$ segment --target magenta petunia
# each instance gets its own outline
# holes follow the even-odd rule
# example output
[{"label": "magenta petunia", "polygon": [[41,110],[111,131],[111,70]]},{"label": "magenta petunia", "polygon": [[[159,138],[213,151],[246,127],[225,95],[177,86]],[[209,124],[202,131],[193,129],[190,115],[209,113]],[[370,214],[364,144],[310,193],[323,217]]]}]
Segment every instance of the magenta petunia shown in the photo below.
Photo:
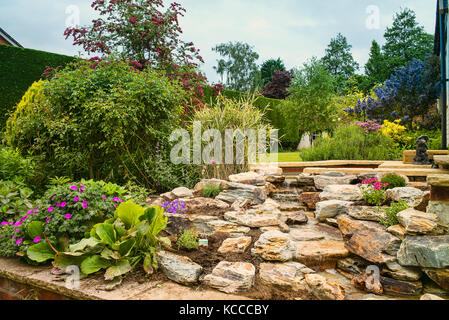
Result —
[{"label": "magenta petunia", "polygon": [[74,185],[69,188],[72,190],[77,190],[78,189],[77,186]]},{"label": "magenta petunia", "polygon": [[67,204],[67,202],[61,202],[60,205],[60,207],[64,208]]},{"label": "magenta petunia", "polygon": [[72,215],[71,217],[71,214],[66,214],[65,217],[67,220],[71,219]]},{"label": "magenta petunia", "polygon": [[2,222],[1,225],[8,225],[8,222]]},{"label": "magenta petunia", "polygon": [[33,243],[38,243],[42,240],[41,239],[40,237],[35,237],[33,241],[35,242]]},{"label": "magenta petunia", "polygon": [[114,196],[113,201],[120,202],[120,198],[116,197],[115,198]]},{"label": "magenta petunia", "polygon": [[105,201],[107,198],[104,194],[102,197]]},{"label": "magenta petunia", "polygon": [[54,207],[50,207],[49,209],[48,207],[48,212],[50,212],[54,211],[55,208]]},{"label": "magenta petunia", "polygon": [[23,239],[21,238],[16,241],[16,245],[20,245],[18,244],[22,243]]},{"label": "magenta petunia", "polygon": [[88,205],[87,206],[87,201],[83,201],[82,205],[84,209],[87,209]]},{"label": "magenta petunia", "polygon": [[74,197],[73,201],[76,202],[78,202],[80,200],[79,197]]}]

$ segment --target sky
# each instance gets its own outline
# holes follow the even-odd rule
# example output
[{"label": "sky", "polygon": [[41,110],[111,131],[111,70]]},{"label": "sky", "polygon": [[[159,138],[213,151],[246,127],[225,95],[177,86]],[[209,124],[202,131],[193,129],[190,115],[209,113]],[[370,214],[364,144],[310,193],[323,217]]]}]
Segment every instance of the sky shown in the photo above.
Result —
[{"label": "sky", "polygon": [[[428,33],[434,33],[435,25],[436,1],[431,0],[268,0],[176,0],[188,11],[180,22],[184,32],[181,39],[193,42],[200,50],[205,62],[200,68],[206,75],[211,83],[219,83],[219,77],[213,69],[220,56],[211,50],[216,44],[239,41],[249,43],[260,56],[257,64],[261,64],[267,59],[280,57],[288,69],[301,67],[303,63],[314,56],[320,58],[325,54],[325,50],[331,39],[341,32],[353,47],[352,52],[355,59],[361,66],[359,73],[363,72],[363,67],[367,61],[372,40],[384,43],[383,35],[386,28],[392,24],[394,14],[402,8],[407,7],[415,11],[418,21]],[[71,39],[65,40],[63,33],[68,23],[73,23],[78,12],[80,26],[88,25],[96,14],[90,6],[92,0],[0,0],[0,26],[24,47],[68,55],[76,55],[83,50],[72,45]]]}]

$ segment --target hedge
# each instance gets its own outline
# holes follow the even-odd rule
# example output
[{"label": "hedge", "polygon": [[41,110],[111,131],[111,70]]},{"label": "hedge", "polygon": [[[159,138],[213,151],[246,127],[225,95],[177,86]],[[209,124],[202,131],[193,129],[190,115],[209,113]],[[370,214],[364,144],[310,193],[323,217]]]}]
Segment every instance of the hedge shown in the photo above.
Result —
[{"label": "hedge", "polygon": [[43,72],[47,66],[54,67],[63,66],[69,62],[74,61],[74,57],[57,54],[41,51],[5,45],[0,45],[0,131],[3,131],[7,118],[7,113],[12,110],[22,97],[32,83],[40,79]]},{"label": "hedge", "polygon": [[[254,101],[254,105],[258,108],[265,111],[267,119],[273,127],[279,129],[279,135],[282,144],[286,146],[290,146],[293,144],[297,143],[297,141],[289,141],[281,137],[284,135],[283,128],[285,128],[285,122],[283,117],[279,109],[280,105],[283,100],[268,98],[261,96],[257,96]],[[225,89],[222,94],[228,98],[234,99],[238,99],[247,97],[247,93]],[[213,101],[215,96],[211,87],[206,87],[204,92],[206,103]]]}]

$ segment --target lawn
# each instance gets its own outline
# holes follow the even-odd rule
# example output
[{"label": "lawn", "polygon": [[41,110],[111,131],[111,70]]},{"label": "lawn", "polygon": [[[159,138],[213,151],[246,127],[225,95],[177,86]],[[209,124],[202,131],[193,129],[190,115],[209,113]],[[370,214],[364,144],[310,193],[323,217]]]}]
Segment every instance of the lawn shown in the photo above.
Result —
[{"label": "lawn", "polygon": [[264,156],[259,157],[259,162],[300,162],[302,161],[299,152],[281,152],[283,153],[279,153],[267,154]]}]

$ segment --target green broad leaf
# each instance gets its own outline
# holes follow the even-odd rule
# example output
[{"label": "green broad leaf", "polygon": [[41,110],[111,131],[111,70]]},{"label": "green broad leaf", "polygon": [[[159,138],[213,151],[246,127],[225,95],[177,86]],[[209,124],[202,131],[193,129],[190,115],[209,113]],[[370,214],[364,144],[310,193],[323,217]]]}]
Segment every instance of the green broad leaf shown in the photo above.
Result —
[{"label": "green broad leaf", "polygon": [[150,228],[150,224],[147,221],[143,220],[145,221],[138,223],[132,231],[135,230],[137,230],[140,235],[143,236],[144,236],[149,232]]},{"label": "green broad leaf", "polygon": [[121,204],[120,205],[117,209],[115,213],[116,217],[120,218],[120,219],[124,224],[126,228],[126,229],[130,229],[132,227],[138,222],[140,217],[144,214],[144,209],[140,206],[136,204],[131,201],[128,201]]},{"label": "green broad leaf", "polygon": [[86,254],[82,254],[76,255],[59,252],[59,253],[55,255],[54,261],[51,263],[55,266],[58,267],[63,270],[70,266],[74,265],[78,266],[85,260],[87,256]]},{"label": "green broad leaf", "polygon": [[39,221],[32,221],[27,227],[27,232],[28,236],[32,239],[34,239],[37,237],[42,237],[43,233],[43,223]]},{"label": "green broad leaf", "polygon": [[112,245],[116,240],[116,233],[114,228],[113,225],[104,223],[99,225],[96,229],[96,233],[103,243],[110,245]]},{"label": "green broad leaf", "polygon": [[101,257],[107,260],[119,260],[121,259],[121,255],[119,251],[114,251],[108,248],[105,248],[101,253]]},{"label": "green broad leaf", "polygon": [[110,267],[106,270],[105,275],[105,280],[112,280],[116,277],[123,275],[131,271],[132,269],[131,265],[127,259],[122,259],[116,263],[116,265]]},{"label": "green broad leaf", "polygon": [[158,207],[158,214],[154,220],[153,221],[150,227],[150,231],[149,232],[155,237],[162,231],[167,227],[168,217],[165,217],[163,213],[163,209]]},{"label": "green broad leaf", "polygon": [[154,207],[147,208],[144,213],[139,219],[140,219],[140,221],[146,220],[151,224],[157,216],[158,214],[158,207],[152,206]]},{"label": "green broad leaf", "polygon": [[145,272],[149,275],[151,275],[155,272],[154,271],[152,264],[152,259],[151,255],[147,253],[145,256],[145,258],[143,264],[143,268]]},{"label": "green broad leaf", "polygon": [[100,240],[90,237],[92,238],[83,239],[79,242],[75,244],[69,246],[69,251],[72,252],[88,251],[91,252],[95,251],[101,247],[102,247],[102,243]]},{"label": "green broad leaf", "polygon": [[90,231],[90,237],[98,238],[99,239],[97,234],[96,233],[96,228],[100,225],[102,224],[100,223],[95,225],[94,225]]},{"label": "green broad leaf", "polygon": [[133,239],[130,239],[121,243],[120,244],[119,249],[120,255],[124,257],[130,254],[136,243],[136,240],[132,238]]},{"label": "green broad leaf", "polygon": [[28,258],[36,262],[41,263],[49,260],[54,259],[55,253],[49,245],[45,242],[41,242],[32,246],[27,249],[27,254]]},{"label": "green broad leaf", "polygon": [[108,268],[112,263],[109,261],[100,257],[99,255],[94,255],[85,259],[81,264],[81,271],[85,274],[87,275],[92,274],[99,271],[99,270]]},{"label": "green broad leaf", "polygon": [[159,237],[158,239],[160,243],[161,243],[163,247],[167,248],[171,248],[171,240],[167,237]]},{"label": "green broad leaf", "polygon": [[113,224],[114,227],[117,233],[119,239],[125,236],[127,232],[125,226],[122,221],[118,218],[117,218]]}]

